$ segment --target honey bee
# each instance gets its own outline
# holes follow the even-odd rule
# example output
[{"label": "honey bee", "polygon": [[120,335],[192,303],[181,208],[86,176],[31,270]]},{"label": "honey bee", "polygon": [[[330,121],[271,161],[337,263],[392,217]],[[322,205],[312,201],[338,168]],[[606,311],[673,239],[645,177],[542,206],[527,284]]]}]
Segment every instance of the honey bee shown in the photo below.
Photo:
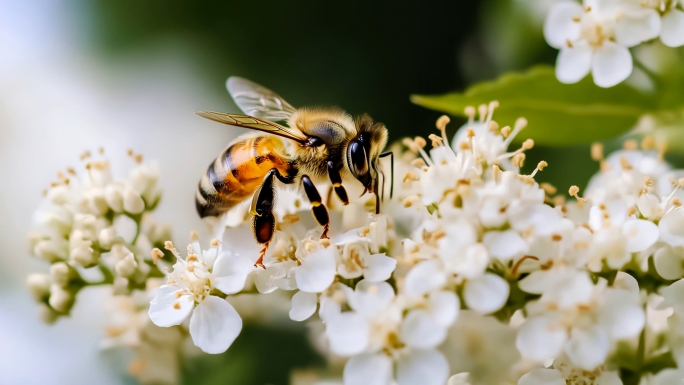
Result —
[{"label": "honey bee", "polygon": [[[296,184],[302,189],[311,203],[313,217],[323,229],[321,239],[328,238],[329,213],[315,184],[331,183],[335,194],[345,206],[350,202],[343,183],[360,183],[364,189],[362,194],[373,193],[376,199],[376,214],[380,209],[380,191],[384,192],[385,177],[379,159],[387,156],[391,157],[391,172],[393,172],[393,153],[383,151],[388,141],[388,132],[384,124],[375,122],[366,114],[355,119],[339,108],[306,108],[296,109],[271,90],[243,78],[231,77],[227,80],[227,88],[237,105],[246,114],[235,114],[206,111],[196,112],[200,116],[225,124],[255,130],[262,133],[249,133],[234,139],[209,166],[199,183],[196,193],[196,207],[200,217],[217,216],[251,197],[252,229],[256,242],[263,246],[255,266],[263,267],[263,258],[275,232],[275,218],[273,212],[276,202],[275,183]],[[382,176],[382,187],[379,181]]]}]

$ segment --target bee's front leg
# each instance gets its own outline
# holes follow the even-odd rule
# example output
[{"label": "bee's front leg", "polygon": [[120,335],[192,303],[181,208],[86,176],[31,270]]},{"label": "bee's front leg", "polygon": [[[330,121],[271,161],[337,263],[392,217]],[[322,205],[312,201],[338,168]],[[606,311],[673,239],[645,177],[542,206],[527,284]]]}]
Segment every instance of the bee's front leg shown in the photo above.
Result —
[{"label": "bee's front leg", "polygon": [[259,267],[266,268],[263,264],[263,259],[275,232],[276,219],[273,213],[273,209],[275,205],[275,178],[286,184],[294,181],[294,177],[288,177],[282,176],[276,168],[272,168],[266,175],[262,184],[254,194],[249,214],[253,215],[252,224],[252,228],[254,236],[257,242],[263,246],[259,258],[255,264],[255,267]]},{"label": "bee's front leg", "polygon": [[327,165],[328,167],[328,175],[331,182],[334,190],[336,194],[340,200],[344,205],[348,205],[349,203],[348,195],[345,188],[342,185],[342,179],[339,171],[332,161],[328,161]]},{"label": "bee's front leg", "polygon": [[303,175],[302,178],[302,183],[307,197],[312,205],[312,209],[311,210],[314,217],[318,224],[323,227],[323,232],[320,239],[328,239],[329,223],[330,223],[328,211],[326,207],[323,203],[320,195],[316,187],[307,175]]}]

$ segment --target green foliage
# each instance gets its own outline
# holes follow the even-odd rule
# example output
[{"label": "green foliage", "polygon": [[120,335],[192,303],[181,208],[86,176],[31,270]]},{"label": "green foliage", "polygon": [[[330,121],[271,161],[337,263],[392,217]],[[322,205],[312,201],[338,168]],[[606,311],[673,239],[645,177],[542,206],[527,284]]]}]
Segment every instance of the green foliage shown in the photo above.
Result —
[{"label": "green foliage", "polygon": [[643,93],[623,83],[611,88],[601,88],[595,85],[589,76],[578,83],[569,85],[560,83],[556,78],[553,68],[545,66],[537,66],[524,73],[508,73],[496,80],[475,84],[462,93],[457,92],[435,96],[413,95],[411,100],[421,106],[459,116],[464,116],[465,106],[485,104],[496,99],[501,103],[495,114],[495,119],[502,125],[512,125],[519,116],[527,118],[529,125],[517,139],[533,138],[537,144],[552,146],[570,145],[611,138],[624,133],[633,126],[641,115],[656,108],[657,101],[655,96]]}]

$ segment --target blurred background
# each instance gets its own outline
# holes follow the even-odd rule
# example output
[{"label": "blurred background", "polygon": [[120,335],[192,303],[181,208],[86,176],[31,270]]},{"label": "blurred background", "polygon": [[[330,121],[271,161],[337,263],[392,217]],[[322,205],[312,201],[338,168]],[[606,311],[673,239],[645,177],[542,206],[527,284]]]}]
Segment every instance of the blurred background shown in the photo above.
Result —
[{"label": "blurred background", "polygon": [[[199,118],[195,110],[237,111],[223,85],[229,75],[243,76],[275,90],[293,105],[339,105],[355,115],[366,112],[388,126],[392,141],[407,135],[426,135],[433,132],[435,120],[442,114],[410,104],[410,94],[435,94],[462,89],[476,81],[491,79],[505,71],[527,68],[534,63],[554,63],[556,52],[543,41],[541,25],[552,0],[413,1],[324,3],[312,1],[206,1],[199,3],[176,1],[37,0],[25,1],[0,0],[0,178],[4,183],[0,203],[0,384],[136,383],[126,372],[125,358],[98,351],[106,315],[99,290],[86,290],[80,295],[72,317],[49,326],[42,323],[23,283],[28,272],[47,271],[47,265],[28,256],[27,235],[43,191],[60,171],[76,164],[80,153],[103,146],[120,176],[133,164],[124,154],[129,147],[160,163],[164,196],[156,218],[170,223],[179,242],[200,225],[192,202],[196,183],[208,163],[240,131]],[[303,327],[293,324],[291,333],[276,335],[261,327],[247,327],[227,354],[183,366],[204,384],[219,383],[228,376],[241,379],[240,383],[287,383],[292,368],[306,368],[321,362],[306,342]],[[541,174],[562,188],[585,181],[598,168],[590,161],[586,145],[552,150],[540,148],[530,155],[529,165],[544,157],[555,171]],[[197,375],[213,364],[225,366],[220,378]],[[239,377],[243,368],[267,368],[253,377]],[[287,345],[287,358],[277,352],[279,344]],[[454,131],[462,121],[457,120],[449,128]],[[553,159],[573,159],[565,163]]]}]

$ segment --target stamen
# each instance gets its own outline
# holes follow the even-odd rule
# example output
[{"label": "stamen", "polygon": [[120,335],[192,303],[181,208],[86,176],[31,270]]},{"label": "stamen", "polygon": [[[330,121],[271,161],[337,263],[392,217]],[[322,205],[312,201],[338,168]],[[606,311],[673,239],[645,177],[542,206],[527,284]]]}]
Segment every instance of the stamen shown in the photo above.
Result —
[{"label": "stamen", "polygon": [[517,119],[512,132],[510,135],[506,136],[506,140],[504,142],[504,147],[507,148],[511,143],[519,132],[526,127],[528,123],[526,119],[521,117]]},{"label": "stamen", "polygon": [[421,158],[417,158],[410,162],[410,164],[414,167],[419,168],[419,169],[425,166],[427,166],[426,165],[425,161]]},{"label": "stamen", "polygon": [[434,134],[430,134],[428,137],[432,142],[432,147],[435,148],[439,147],[443,145],[444,145],[442,138]]},{"label": "stamen", "polygon": [[472,106],[468,106],[464,109],[464,113],[468,118],[468,122],[470,123],[474,122],[476,113],[476,109]]},{"label": "stamen", "polygon": [[511,128],[510,126],[506,126],[501,129],[501,133],[504,138],[507,138],[511,133]]},{"label": "stamen", "polygon": [[512,267],[511,274],[514,278],[515,277],[517,276],[517,272],[520,266],[525,260],[530,259],[538,261],[540,259],[537,257],[529,255],[525,255],[515,263],[516,264]]},{"label": "stamen", "polygon": [[499,126],[497,122],[492,120],[492,121],[489,122],[488,128],[491,133],[495,135],[498,135],[499,133]]},{"label": "stamen", "polygon": [[197,231],[193,230],[190,233],[190,238],[193,242],[198,240],[199,239]]},{"label": "stamen", "polygon": [[641,144],[641,148],[646,151],[653,149],[656,145],[655,140],[652,136],[648,135],[642,139]]},{"label": "stamen", "polygon": [[515,154],[512,158],[512,163],[514,167],[522,168],[524,164],[524,159],[525,161],[526,155],[523,153],[522,152]]},{"label": "stamen", "polygon": [[483,104],[482,104],[478,106],[479,119],[481,123],[487,121],[485,120],[487,115],[488,109],[487,105]]},{"label": "stamen", "polygon": [[620,162],[621,166],[624,170],[631,170],[633,169],[632,165],[628,162],[626,158],[624,156],[620,158]]},{"label": "stamen", "polygon": [[596,161],[600,161],[604,160],[604,147],[602,143],[596,142],[591,144],[591,156],[592,160]]},{"label": "stamen", "polygon": [[637,149],[638,147],[637,141],[633,139],[632,139],[625,141],[623,144],[623,148],[626,150],[632,151]]},{"label": "stamen", "polygon": [[579,209],[580,208],[582,208],[582,204],[586,202],[587,202],[587,200],[579,196],[579,192],[580,190],[578,186],[574,185],[570,187],[569,191],[569,195],[577,199]]},{"label": "stamen", "polygon": [[543,161],[540,161],[534,171],[532,172],[530,176],[533,177],[535,176],[538,171],[542,171],[544,168],[548,166],[548,164],[547,162],[542,160]]},{"label": "stamen", "polygon": [[419,152],[426,162],[428,164],[431,166],[435,165],[434,164],[428,154],[423,149],[426,145],[427,144],[424,138],[417,136],[414,138],[414,142],[416,146],[418,152],[418,154]]},{"label": "stamen", "polygon": [[493,116],[494,111],[498,106],[499,108],[499,102],[497,101],[491,101],[488,106],[488,111],[486,121],[489,122],[491,121]]},{"label": "stamen", "polygon": [[496,182],[498,178],[501,174],[502,172],[499,166],[495,164],[492,167],[493,178],[495,182]]},{"label": "stamen", "polygon": [[210,246],[213,247],[217,247],[222,243],[217,239],[215,238],[210,241]]},{"label": "stamen", "polygon": [[449,122],[450,122],[450,118],[447,115],[443,115],[437,120],[436,125],[439,130],[440,130],[442,137],[443,142],[446,147],[450,149],[449,142],[448,138],[446,134],[446,127]]},{"label": "stamen", "polygon": [[182,258],[175,247],[171,241],[165,241],[164,246],[165,249],[170,251],[177,259],[182,259]]},{"label": "stamen", "polygon": [[553,195],[556,194],[557,190],[557,188],[549,183],[545,182],[540,184],[540,188],[542,188],[545,192],[545,193],[549,195]]},{"label": "stamen", "polygon": [[153,250],[152,248],[151,254],[152,260],[155,265],[158,263],[159,259],[163,258],[164,254],[159,248],[154,248]]},{"label": "stamen", "polygon": [[405,175],[402,181],[403,183],[415,181],[419,180],[419,177],[412,171],[408,171]]}]

